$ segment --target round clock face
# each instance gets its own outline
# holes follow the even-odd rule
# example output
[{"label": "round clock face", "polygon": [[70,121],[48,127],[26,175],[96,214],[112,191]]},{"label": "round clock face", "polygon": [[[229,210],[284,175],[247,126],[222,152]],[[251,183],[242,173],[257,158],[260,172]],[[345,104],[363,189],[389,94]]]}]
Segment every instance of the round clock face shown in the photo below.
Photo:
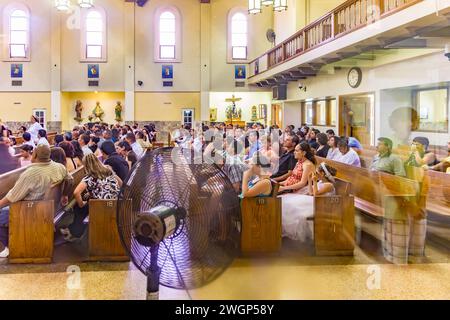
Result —
[{"label": "round clock face", "polygon": [[355,68],[357,67],[350,69],[349,73],[348,74],[348,82],[351,87],[356,88],[360,85],[362,78],[362,72],[360,68]]}]

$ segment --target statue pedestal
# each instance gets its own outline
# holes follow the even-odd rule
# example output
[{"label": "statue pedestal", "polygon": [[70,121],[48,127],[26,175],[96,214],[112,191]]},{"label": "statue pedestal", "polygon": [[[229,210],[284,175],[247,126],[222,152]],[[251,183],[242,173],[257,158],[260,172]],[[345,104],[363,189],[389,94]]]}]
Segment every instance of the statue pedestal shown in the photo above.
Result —
[{"label": "statue pedestal", "polygon": [[246,122],[244,121],[239,120],[235,120],[231,121],[228,120],[224,123],[227,125],[231,125],[236,126],[236,125],[242,128],[244,128],[246,126]]}]

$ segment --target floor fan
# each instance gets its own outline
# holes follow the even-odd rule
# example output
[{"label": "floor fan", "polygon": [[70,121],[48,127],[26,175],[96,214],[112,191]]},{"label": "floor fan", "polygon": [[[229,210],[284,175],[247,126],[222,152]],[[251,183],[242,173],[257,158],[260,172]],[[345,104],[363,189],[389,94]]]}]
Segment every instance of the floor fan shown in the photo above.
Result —
[{"label": "floor fan", "polygon": [[152,300],[159,299],[159,285],[184,290],[189,294],[189,290],[201,287],[211,282],[221,275],[232,262],[239,251],[240,206],[238,198],[229,180],[216,164],[192,164],[191,157],[177,148],[162,148],[147,153],[136,165],[123,185],[119,199],[117,215],[118,230],[122,243],[135,266],[147,276],[147,299]]}]

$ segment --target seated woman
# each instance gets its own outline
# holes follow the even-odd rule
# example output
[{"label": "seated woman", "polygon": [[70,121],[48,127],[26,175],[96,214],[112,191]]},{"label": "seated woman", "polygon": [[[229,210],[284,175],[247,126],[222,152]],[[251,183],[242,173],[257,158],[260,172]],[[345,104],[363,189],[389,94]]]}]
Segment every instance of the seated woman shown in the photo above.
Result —
[{"label": "seated woman", "polygon": [[67,162],[64,150],[63,149],[58,147],[53,147],[55,148],[51,148],[51,157],[50,155],[51,160],[57,163],[59,163],[65,166],[66,166]]},{"label": "seated woman", "polygon": [[31,164],[32,162],[32,156],[34,148],[32,146],[28,145],[22,145],[20,148],[20,161],[21,167],[27,166]]},{"label": "seated woman", "polygon": [[308,222],[308,218],[314,215],[314,196],[335,195],[335,190],[334,185],[335,181],[334,177],[337,172],[335,169],[324,163],[322,163],[315,172],[311,173],[308,179],[308,195],[298,194],[287,194],[282,196],[282,231],[283,237],[287,237],[293,240],[304,242],[307,239],[313,239],[313,228],[312,224]]},{"label": "seated woman", "polygon": [[256,152],[251,159],[249,163],[250,167],[247,171],[244,172],[242,180],[242,192],[241,197],[246,198],[259,197],[270,196],[272,192],[272,183],[270,179],[271,174],[270,169],[270,160],[259,152]]},{"label": "seated woman", "polygon": [[74,209],[74,219],[72,224],[67,228],[60,229],[61,232],[66,240],[71,242],[81,238],[85,230],[85,226],[83,222],[89,212],[88,205],[88,201],[92,199],[109,200],[116,200],[119,194],[122,181],[115,175],[111,169],[103,165],[97,157],[93,154],[84,156],[83,163],[87,174],[76,188],[74,194],[77,204]]},{"label": "seated woman", "polygon": [[286,180],[280,183],[280,187],[279,192],[294,192],[298,191],[307,186],[308,182],[308,178],[311,173],[315,171],[316,160],[312,150],[310,146],[307,142],[303,142],[296,146],[294,153],[294,158],[298,161],[293,171],[291,176]]},{"label": "seated woman", "polygon": [[63,149],[66,157],[66,167],[69,173],[74,171],[81,166],[82,166],[82,163],[79,158],[75,157],[74,148],[71,142],[64,141],[59,144],[59,148]]}]

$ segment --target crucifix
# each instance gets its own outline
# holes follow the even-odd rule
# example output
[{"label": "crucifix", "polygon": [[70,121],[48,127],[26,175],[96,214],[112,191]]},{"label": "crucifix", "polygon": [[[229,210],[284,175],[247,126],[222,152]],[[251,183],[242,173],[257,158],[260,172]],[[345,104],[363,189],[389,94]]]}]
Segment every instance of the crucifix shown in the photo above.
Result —
[{"label": "crucifix", "polygon": [[231,102],[233,105],[232,113],[231,118],[231,124],[233,127],[233,117],[236,113],[236,102],[240,101],[243,99],[241,98],[236,98],[234,94],[233,93],[232,98],[228,98],[224,101],[229,102]]}]

